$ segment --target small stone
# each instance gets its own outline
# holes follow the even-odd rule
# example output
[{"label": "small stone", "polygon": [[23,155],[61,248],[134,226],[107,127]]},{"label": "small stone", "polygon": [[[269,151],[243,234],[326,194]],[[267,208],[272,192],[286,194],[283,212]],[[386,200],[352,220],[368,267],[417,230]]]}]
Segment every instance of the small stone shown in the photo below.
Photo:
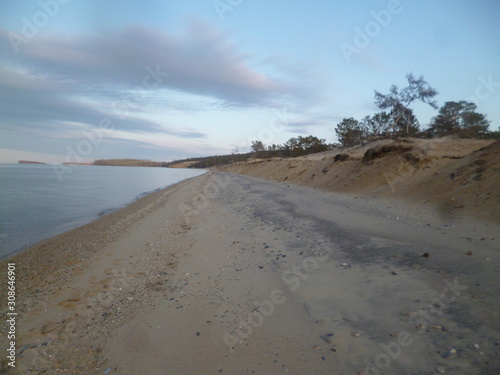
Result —
[{"label": "small stone", "polygon": [[418,329],[425,329],[425,325],[423,324],[417,324],[416,327]]},{"label": "small stone", "polygon": [[442,356],[445,358],[450,358],[456,355],[457,353],[458,352],[454,349],[451,349]]},{"label": "small stone", "polygon": [[475,347],[473,348],[479,349],[480,348],[479,344],[475,343],[473,346]]},{"label": "small stone", "polygon": [[470,256],[471,254],[472,256],[472,250],[471,252],[470,250],[466,252],[466,255]]},{"label": "small stone", "polygon": [[430,257],[430,254],[427,252],[425,252],[422,256],[422,257],[426,257],[426,258]]},{"label": "small stone", "polygon": [[361,332],[356,332],[358,331],[355,332],[351,332],[352,336],[355,337],[359,337],[361,334]]},{"label": "small stone", "polygon": [[445,368],[441,366],[438,366],[436,369],[438,372],[442,374],[446,372]]},{"label": "small stone", "polygon": [[329,333],[324,335],[323,336],[322,334],[321,339],[324,341],[329,344],[332,344],[332,338],[334,335],[333,333]]},{"label": "small stone", "polygon": [[352,266],[346,263],[343,263],[341,264],[344,269],[350,269]]}]

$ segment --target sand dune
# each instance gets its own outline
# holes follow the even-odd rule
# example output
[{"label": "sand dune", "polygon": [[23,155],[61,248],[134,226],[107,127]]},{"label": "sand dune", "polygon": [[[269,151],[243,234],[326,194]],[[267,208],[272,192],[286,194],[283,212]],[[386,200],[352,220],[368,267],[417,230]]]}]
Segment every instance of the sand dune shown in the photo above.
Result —
[{"label": "sand dune", "polygon": [[360,146],[290,159],[275,158],[266,160],[258,159],[244,163],[239,163],[219,168],[225,171],[318,188],[323,190],[340,192],[368,197],[385,197],[402,198],[415,202],[431,202],[437,206],[444,217],[473,217],[498,223],[500,219],[499,205],[500,201],[500,141],[444,138],[427,140],[417,139],[383,140]]}]

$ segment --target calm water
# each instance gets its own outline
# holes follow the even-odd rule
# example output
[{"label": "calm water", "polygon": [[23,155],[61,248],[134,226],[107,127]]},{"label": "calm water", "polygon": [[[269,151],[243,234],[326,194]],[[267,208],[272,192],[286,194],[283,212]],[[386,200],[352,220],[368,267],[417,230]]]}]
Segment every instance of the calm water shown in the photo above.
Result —
[{"label": "calm water", "polygon": [[125,206],[147,192],[166,187],[182,180],[202,174],[204,170],[157,168],[110,167],[106,166],[72,166],[72,173],[65,173],[61,183],[51,165],[42,165],[0,164],[0,260],[32,244],[97,219],[100,215]]}]

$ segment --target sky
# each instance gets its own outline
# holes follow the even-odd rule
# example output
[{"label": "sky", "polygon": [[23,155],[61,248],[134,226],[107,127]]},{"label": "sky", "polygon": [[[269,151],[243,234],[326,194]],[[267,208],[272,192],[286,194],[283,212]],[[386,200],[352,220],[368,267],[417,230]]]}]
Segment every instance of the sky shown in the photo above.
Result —
[{"label": "sky", "polygon": [[[439,93],[435,98],[440,106],[447,101],[472,100],[491,122],[490,130],[498,129],[500,122],[500,2],[496,0],[418,0],[361,1],[319,0],[306,1],[262,0],[192,0],[148,1],[46,0],[32,1],[2,0],[0,4],[0,163],[14,163],[21,159],[57,164],[64,162],[89,162],[97,159],[132,158],[165,161],[193,157],[249,151],[252,140],[260,140],[266,145],[281,144],[292,137],[313,135],[336,143],[335,126],[344,118],[353,117],[359,120],[380,111],[374,103],[374,89],[386,94],[392,84],[404,87],[407,74],[422,75]],[[438,112],[427,105],[418,103],[411,106],[424,129]]]}]

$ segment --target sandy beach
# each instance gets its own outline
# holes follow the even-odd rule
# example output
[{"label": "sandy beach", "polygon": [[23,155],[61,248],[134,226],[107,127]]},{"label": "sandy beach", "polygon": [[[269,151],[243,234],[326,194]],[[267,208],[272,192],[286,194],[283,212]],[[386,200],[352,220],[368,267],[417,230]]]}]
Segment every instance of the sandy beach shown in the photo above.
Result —
[{"label": "sandy beach", "polygon": [[[307,187],[212,171],[145,197],[90,224],[45,241],[1,263],[2,277],[6,280],[7,263],[15,263],[17,287],[16,368],[9,367],[3,357],[2,373],[15,374],[440,374],[491,374],[500,372],[500,341],[498,280],[500,265],[498,224],[461,217],[453,219],[441,216],[434,206],[381,198],[369,198],[315,190]],[[6,320],[6,291],[2,289],[2,313]],[[6,338],[2,336],[2,348],[8,348]]]}]

